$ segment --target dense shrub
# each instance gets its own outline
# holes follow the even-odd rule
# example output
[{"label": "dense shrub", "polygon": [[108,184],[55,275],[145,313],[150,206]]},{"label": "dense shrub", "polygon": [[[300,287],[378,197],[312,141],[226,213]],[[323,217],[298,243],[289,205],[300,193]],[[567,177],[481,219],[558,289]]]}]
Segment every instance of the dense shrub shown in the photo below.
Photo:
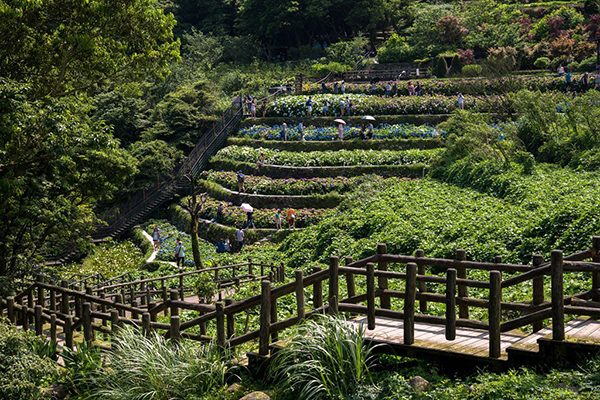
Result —
[{"label": "dense shrub", "polygon": [[435,62],[434,65],[433,74],[438,77],[445,77],[448,71],[448,68],[447,63],[444,57],[438,57]]},{"label": "dense shrub", "polygon": [[548,69],[550,65],[550,59],[546,57],[541,57],[537,59],[536,59],[534,63],[534,65],[536,68],[543,69]]},{"label": "dense shrub", "polygon": [[402,62],[411,60],[413,54],[412,50],[405,37],[400,37],[397,33],[393,33],[390,37],[383,45],[378,52],[377,58],[379,62],[384,63]]}]

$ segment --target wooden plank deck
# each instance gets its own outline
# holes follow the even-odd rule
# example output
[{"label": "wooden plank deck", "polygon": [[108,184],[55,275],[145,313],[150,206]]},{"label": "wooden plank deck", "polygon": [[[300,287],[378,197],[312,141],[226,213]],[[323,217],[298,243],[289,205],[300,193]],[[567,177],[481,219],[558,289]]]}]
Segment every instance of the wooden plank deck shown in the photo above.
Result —
[{"label": "wooden plank deck", "polygon": [[[468,328],[456,328],[456,340],[450,341],[445,339],[445,326],[425,323],[415,323],[415,341],[413,347],[420,350],[441,351],[450,355],[464,355],[487,358],[489,354],[489,336],[487,332]],[[536,333],[529,334],[514,332],[509,332],[501,334],[501,360],[507,360],[507,349],[513,349],[524,350],[537,353],[539,350],[538,339],[551,338],[552,328],[545,328]],[[372,330],[365,330],[365,335],[368,340],[376,343],[398,345],[403,345],[403,321],[399,320],[377,317],[376,322],[376,328]],[[576,319],[565,323],[566,342],[600,344],[600,321],[593,319]],[[366,317],[358,317],[347,322],[356,325],[367,324]]]}]

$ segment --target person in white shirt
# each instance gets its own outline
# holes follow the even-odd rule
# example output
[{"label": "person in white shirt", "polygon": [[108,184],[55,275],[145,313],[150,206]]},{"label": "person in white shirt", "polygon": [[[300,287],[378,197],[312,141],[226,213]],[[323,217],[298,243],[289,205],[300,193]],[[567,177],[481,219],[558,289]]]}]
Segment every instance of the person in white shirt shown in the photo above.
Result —
[{"label": "person in white shirt", "polygon": [[176,266],[184,267],[185,255],[185,249],[183,245],[182,244],[181,240],[178,240],[175,249]]},{"label": "person in white shirt", "polygon": [[236,236],[236,241],[238,245],[238,250],[240,253],[242,249],[244,244],[244,232],[242,228],[241,227],[237,229]]}]

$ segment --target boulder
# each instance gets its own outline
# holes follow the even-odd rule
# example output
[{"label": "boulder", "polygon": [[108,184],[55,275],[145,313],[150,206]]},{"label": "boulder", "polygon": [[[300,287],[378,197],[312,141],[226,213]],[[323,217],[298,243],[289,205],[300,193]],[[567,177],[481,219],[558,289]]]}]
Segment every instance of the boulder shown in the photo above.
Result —
[{"label": "boulder", "polygon": [[241,398],[240,400],[270,400],[270,396],[263,392],[259,391],[255,391],[255,392],[250,393]]},{"label": "boulder", "polygon": [[241,387],[241,386],[238,382],[232,384],[226,389],[227,393],[234,393],[238,391]]},{"label": "boulder", "polygon": [[415,376],[409,380],[409,384],[415,391],[420,392],[428,390],[430,388],[430,384],[427,380],[420,376]]}]

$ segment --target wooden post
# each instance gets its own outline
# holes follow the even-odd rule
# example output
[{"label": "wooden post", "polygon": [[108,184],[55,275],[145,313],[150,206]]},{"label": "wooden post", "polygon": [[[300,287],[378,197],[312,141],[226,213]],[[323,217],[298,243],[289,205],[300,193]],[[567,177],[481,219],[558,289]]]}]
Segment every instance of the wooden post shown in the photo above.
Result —
[{"label": "wooden post", "polygon": [[9,321],[13,324],[16,324],[16,319],[14,303],[15,304],[14,298],[15,297],[11,296],[7,298],[7,312]]},{"label": "wooden post", "polygon": [[285,280],[285,267],[283,263],[281,265],[281,272],[280,270],[281,276],[281,282],[284,282]]},{"label": "wooden post", "polygon": [[[271,304],[270,317],[271,325],[277,322],[278,320],[278,310],[277,301],[276,297],[271,299]],[[271,343],[277,342],[279,337],[278,332],[272,332],[271,335]]]},{"label": "wooden post", "polygon": [[375,313],[375,286],[374,263],[368,263],[366,267],[367,275],[367,329],[371,330],[375,329],[376,324]]},{"label": "wooden post", "polygon": [[51,343],[57,343],[57,318],[56,314],[51,314],[50,323],[50,339]]},{"label": "wooden post", "polygon": [[552,297],[551,301],[552,305],[552,325],[553,335],[552,339],[561,341],[565,339],[564,314],[563,274],[563,255],[562,251],[556,250],[551,252],[551,277],[552,281],[551,290]]},{"label": "wooden post", "polygon": [[489,318],[489,356],[492,358],[499,358],[501,351],[501,304],[502,300],[501,277],[501,271],[490,271],[490,283],[489,306],[488,314]]},{"label": "wooden post", "polygon": [[406,273],[406,287],[405,292],[404,315],[404,344],[411,345],[414,343],[414,330],[416,291],[416,285],[417,265],[414,263],[408,263]]},{"label": "wooden post", "polygon": [[[181,300],[183,301],[185,297],[184,292],[184,278],[180,273],[179,280],[180,299]],[[181,273],[183,270],[183,268],[181,268],[180,271]]]},{"label": "wooden post", "polygon": [[445,312],[446,320],[445,332],[447,340],[455,340],[456,336],[456,281],[457,273],[456,269],[448,269],[446,276],[446,308]]},{"label": "wooden post", "polygon": [[248,274],[251,278],[252,277],[254,276],[252,260],[250,258],[248,261]]},{"label": "wooden post", "polygon": [[119,311],[117,310],[111,310],[110,314],[111,322],[111,335],[113,338],[117,334],[120,327],[119,315]]},{"label": "wooden post", "polygon": [[92,343],[94,339],[93,336],[93,332],[91,320],[91,305],[89,302],[85,302],[82,306],[83,329],[84,331],[84,339],[88,344]]},{"label": "wooden post", "polygon": [[[145,294],[146,290],[146,286],[145,282],[142,282],[140,285],[140,291],[142,294],[142,295],[140,299],[140,305],[143,306],[147,304],[146,301]],[[143,275],[141,277],[143,280]]]},{"label": "wooden post", "polygon": [[265,276],[264,271],[264,264],[261,264],[260,267],[260,275],[261,277]]},{"label": "wooden post", "polygon": [[[178,291],[175,289],[171,289],[170,292],[170,299],[173,301],[177,301],[178,299]],[[171,305],[171,316],[177,316],[179,315],[179,311],[177,306]]]},{"label": "wooden post", "polygon": [[[131,318],[134,319],[139,319],[139,313],[136,311],[132,311],[131,314]],[[138,302],[134,300],[131,305],[132,307],[137,308],[138,306]]]},{"label": "wooden post", "polygon": [[177,315],[171,315],[170,320],[170,340],[174,343],[178,343],[180,339],[180,317]]},{"label": "wooden post", "polygon": [[134,302],[136,298],[135,290],[134,285],[130,285],[130,303],[133,307]]},{"label": "wooden post", "polygon": [[51,289],[50,292],[50,309],[53,311],[58,311],[57,306],[56,293],[55,289]]},{"label": "wooden post", "polygon": [[22,326],[24,331],[29,331],[30,329],[29,311],[29,307],[26,305],[22,305]]},{"label": "wooden post", "polygon": [[42,305],[38,304],[37,304],[34,309],[35,332],[37,336],[42,336],[43,332],[42,309],[43,311]]},{"label": "wooden post", "polygon": [[295,290],[296,297],[297,313],[299,320],[305,319],[305,306],[304,295],[303,274],[303,270],[295,270],[295,281],[296,285]]},{"label": "wooden post", "polygon": [[[122,294],[117,294],[115,297],[115,302],[118,304],[123,304],[124,298]],[[118,310],[120,318],[125,316],[125,312],[121,309]]]},{"label": "wooden post", "polygon": [[72,349],[74,348],[73,343],[73,332],[72,328],[73,322],[73,317],[69,315],[65,318],[64,328],[65,344],[67,348]]},{"label": "wooden post", "polygon": [[[386,294],[381,294],[380,300],[381,308],[386,309],[391,309],[391,300],[390,296]],[[388,281],[387,277],[379,276],[378,279],[378,286],[381,291],[388,290]],[[387,254],[387,245],[383,243],[377,245],[377,255],[383,255]],[[386,271],[388,270],[387,266],[387,262],[378,261],[378,271]]]},{"label": "wooden post", "polygon": [[146,304],[148,305],[148,309],[152,308],[151,307],[152,302],[152,298],[151,291],[149,285],[147,285],[146,290]]},{"label": "wooden post", "polygon": [[270,322],[271,298],[271,283],[265,280],[261,282],[261,300],[260,319],[259,342],[259,355],[265,356],[268,355],[269,349]]},{"label": "wooden post", "polygon": [[[166,303],[168,301],[169,297],[168,291],[166,287],[165,285],[164,287],[164,281],[162,281],[163,286],[162,287],[162,299],[163,303]],[[165,317],[168,313],[168,309],[166,306],[163,313]]]},{"label": "wooden post", "polygon": [[[44,288],[40,286],[38,286],[37,291],[37,304],[42,306],[42,308],[45,307],[45,299]],[[36,282],[40,283],[44,283],[44,277],[42,274],[38,274],[36,278]]]},{"label": "wooden post", "polygon": [[[60,312],[64,314],[69,314],[70,305],[69,302],[69,295],[62,291],[61,295]],[[68,288],[68,283],[66,280],[62,280],[61,283],[61,287],[64,289]]]},{"label": "wooden post", "polygon": [[[419,309],[421,313],[426,314],[428,311],[428,305],[426,300],[419,300]],[[426,282],[422,281],[417,281],[418,289],[418,293],[425,293],[427,289],[426,286]],[[422,263],[418,263],[418,275],[422,275],[422,276],[426,275],[426,266]],[[416,252],[416,257],[420,258],[424,258],[424,251],[419,248]]]},{"label": "wooden post", "polygon": [[32,291],[27,297],[27,305],[29,318],[28,324],[29,324],[33,323],[34,317],[34,315],[33,314],[29,315],[29,311],[34,309],[34,295]]},{"label": "wooden post", "polygon": [[[231,313],[226,315],[226,334],[227,339],[230,339],[234,337],[235,333],[235,323],[234,314]],[[226,300],[225,298],[225,306],[229,306],[229,305],[233,304],[233,300],[231,298],[227,298]]]},{"label": "wooden post", "polygon": [[218,347],[224,348],[226,341],[225,319],[224,310],[224,305],[222,302],[218,302],[215,304],[216,308],[216,325],[217,335],[216,339]]},{"label": "wooden post", "polygon": [[214,278],[215,282],[218,282],[219,280],[219,269],[215,269],[214,272]]},{"label": "wooden post", "polygon": [[[593,301],[600,301],[600,272],[592,272],[592,289],[593,289],[599,292],[593,297]],[[592,261],[595,262],[600,263],[600,236],[595,236],[592,238],[593,250],[593,256]]]},{"label": "wooden post", "polygon": [[[354,274],[350,273],[346,273],[346,278],[347,288],[348,298],[352,298],[356,295],[355,280]],[[346,257],[345,260],[345,264],[346,266],[350,265],[353,261],[352,257]]]},{"label": "wooden post", "polygon": [[[540,276],[532,279],[532,292],[533,300],[532,302],[534,306],[538,306],[544,302],[544,276]],[[544,263],[543,255],[533,255],[533,267],[537,268]],[[537,332],[543,329],[543,321],[533,322],[533,332]]]},{"label": "wooden post", "polygon": [[338,312],[339,292],[339,258],[335,256],[330,256],[329,279],[328,307],[328,313],[335,316]]},{"label": "wooden post", "polygon": [[[313,307],[316,309],[322,307],[323,303],[322,285],[322,281],[318,280],[320,281],[314,283],[313,288]],[[321,271],[323,269],[319,266],[314,266],[313,269],[313,273],[317,273]]]},{"label": "wooden post", "polygon": [[142,314],[142,334],[146,337],[151,337],[151,318],[150,313],[146,312]]},{"label": "wooden post", "polygon": [[[467,305],[461,302],[459,305],[459,317],[462,319],[469,319],[469,310]],[[468,297],[468,291],[466,286],[462,284],[458,284],[458,297],[462,299]],[[466,279],[467,275],[466,267],[460,265],[457,269],[457,278]],[[456,254],[456,258],[458,261],[462,261],[466,260],[466,254],[465,250],[459,249]]]}]

